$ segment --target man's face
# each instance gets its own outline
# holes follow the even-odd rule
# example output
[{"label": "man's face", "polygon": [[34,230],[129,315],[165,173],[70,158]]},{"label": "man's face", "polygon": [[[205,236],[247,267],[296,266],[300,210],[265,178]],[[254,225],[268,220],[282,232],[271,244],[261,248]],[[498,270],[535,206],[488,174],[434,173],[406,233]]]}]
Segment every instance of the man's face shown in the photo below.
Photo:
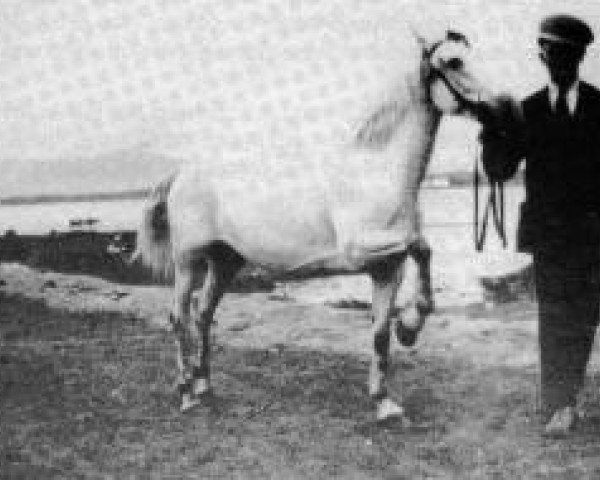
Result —
[{"label": "man's face", "polygon": [[568,87],[577,79],[579,65],[584,55],[584,49],[573,46],[568,44],[555,42],[540,41],[540,58],[547,68],[552,82],[561,87]]}]

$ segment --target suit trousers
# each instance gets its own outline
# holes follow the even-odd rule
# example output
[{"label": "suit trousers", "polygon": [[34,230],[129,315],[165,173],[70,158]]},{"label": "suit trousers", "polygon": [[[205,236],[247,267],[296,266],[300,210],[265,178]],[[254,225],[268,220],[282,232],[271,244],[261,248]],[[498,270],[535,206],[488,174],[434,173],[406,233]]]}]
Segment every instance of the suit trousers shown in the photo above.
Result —
[{"label": "suit trousers", "polygon": [[600,247],[571,247],[558,252],[534,251],[534,266],[536,289],[538,301],[538,324],[540,363],[541,405],[543,414],[550,415],[556,410],[576,403],[576,397],[584,382],[585,373],[594,341],[595,332],[599,322],[600,292]]}]

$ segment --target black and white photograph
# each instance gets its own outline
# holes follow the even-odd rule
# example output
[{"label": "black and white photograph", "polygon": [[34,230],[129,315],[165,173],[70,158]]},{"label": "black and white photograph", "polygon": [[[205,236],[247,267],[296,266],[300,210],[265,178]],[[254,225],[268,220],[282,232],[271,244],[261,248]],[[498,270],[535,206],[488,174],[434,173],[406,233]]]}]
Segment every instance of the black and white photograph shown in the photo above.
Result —
[{"label": "black and white photograph", "polygon": [[600,213],[600,1],[583,0],[0,0],[0,479],[592,479],[600,478]]}]

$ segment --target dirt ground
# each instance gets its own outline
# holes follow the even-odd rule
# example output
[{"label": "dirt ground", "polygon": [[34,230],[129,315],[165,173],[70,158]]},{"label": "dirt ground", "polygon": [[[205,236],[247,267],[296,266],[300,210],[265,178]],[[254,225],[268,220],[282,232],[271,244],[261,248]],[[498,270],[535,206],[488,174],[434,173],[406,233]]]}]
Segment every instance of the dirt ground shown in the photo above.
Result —
[{"label": "dirt ground", "polygon": [[363,303],[368,300],[368,283],[361,276],[285,284],[270,292],[229,294],[218,311],[213,368],[214,396],[193,412],[179,414],[174,387],[176,374],[175,343],[165,321],[170,291],[161,286],[138,287],[113,284],[96,278],[35,271],[17,264],[0,265],[0,478],[249,478],[503,479],[538,478],[600,478],[600,361],[595,350],[581,403],[587,414],[584,426],[569,440],[542,439],[537,412],[537,365],[535,304],[529,301],[496,305],[486,304],[477,285],[436,272],[435,283],[437,306],[415,348],[405,349],[393,343],[390,391],[404,404],[413,424],[377,424],[366,387],[370,346],[370,323]]}]

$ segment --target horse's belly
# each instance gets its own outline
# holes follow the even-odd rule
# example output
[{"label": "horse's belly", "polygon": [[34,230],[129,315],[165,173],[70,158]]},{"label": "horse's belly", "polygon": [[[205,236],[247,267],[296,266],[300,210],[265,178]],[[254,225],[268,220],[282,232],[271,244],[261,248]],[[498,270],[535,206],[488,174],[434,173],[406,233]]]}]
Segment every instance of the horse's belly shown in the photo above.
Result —
[{"label": "horse's belly", "polygon": [[246,232],[243,237],[237,236],[227,241],[247,259],[280,274],[287,273],[303,276],[309,276],[362,271],[369,265],[394,255],[401,254],[414,239],[410,232],[394,230],[373,230],[361,231],[349,236],[341,236],[329,226],[326,230],[312,228],[307,224],[302,228],[292,228],[266,229],[253,238]]},{"label": "horse's belly", "polygon": [[323,241],[318,243],[306,244],[298,241],[298,238],[286,237],[279,235],[262,234],[253,238],[246,235],[243,241],[233,238],[227,238],[226,241],[244,257],[249,261],[275,271],[283,272],[296,270],[302,267],[306,267],[310,264],[315,264],[315,268],[321,269],[325,259],[329,258],[335,250],[335,243]]},{"label": "horse's belly", "polygon": [[272,269],[289,270],[311,258],[323,257],[336,248],[336,234],[325,207],[316,194],[307,197],[306,193],[296,196],[288,194],[271,199],[269,195],[250,195],[243,201],[230,198],[223,202],[219,216],[219,228],[224,240],[250,261]]}]

